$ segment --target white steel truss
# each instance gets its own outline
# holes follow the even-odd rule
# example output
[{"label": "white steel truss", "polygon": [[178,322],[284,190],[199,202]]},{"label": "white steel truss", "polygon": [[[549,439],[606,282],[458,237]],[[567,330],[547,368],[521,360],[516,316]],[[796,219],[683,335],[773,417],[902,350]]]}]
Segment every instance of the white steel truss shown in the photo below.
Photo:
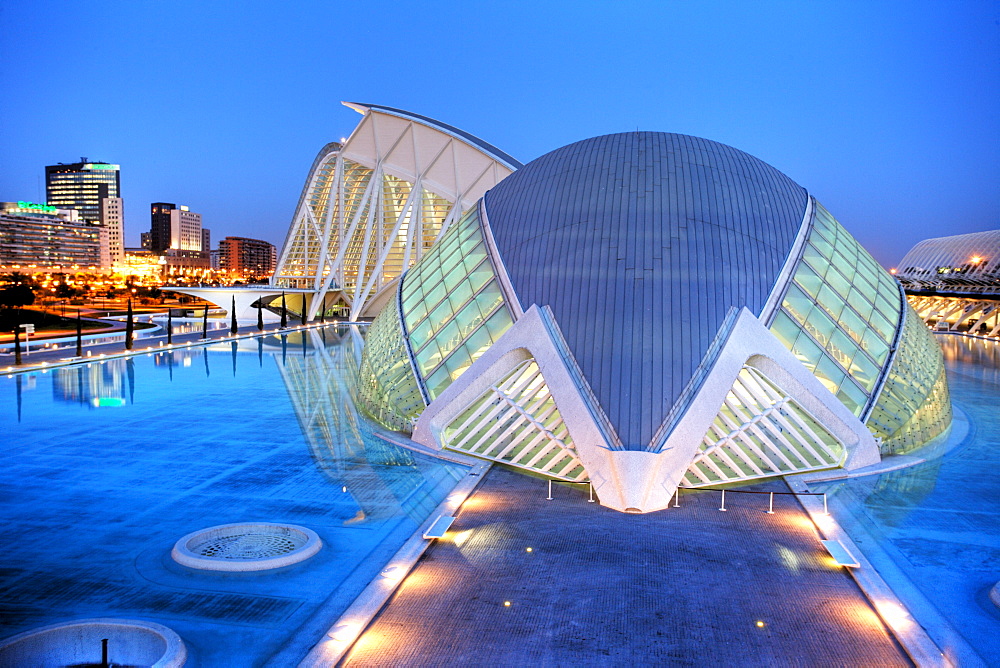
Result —
[{"label": "white steel truss", "polygon": [[700,450],[684,475],[681,487],[698,487],[841,466],[846,458],[846,448],[793,399],[757,369],[744,364],[715,420],[704,437]]},{"label": "white steel truss", "polygon": [[313,164],[280,255],[272,286],[313,289],[307,317],[341,303],[349,306],[351,320],[375,315],[392,295],[392,287],[401,274],[423,256],[445,230],[483,194],[520,165],[502,153],[457,130],[422,117],[383,107],[347,104],[365,116],[346,142],[325,145]]},{"label": "white steel truss", "polygon": [[443,436],[444,447],[500,462],[516,467],[544,473],[554,478],[572,481],[586,480],[586,473],[579,459],[567,428],[536,362],[532,358],[521,363],[500,382],[493,385],[445,428]]}]

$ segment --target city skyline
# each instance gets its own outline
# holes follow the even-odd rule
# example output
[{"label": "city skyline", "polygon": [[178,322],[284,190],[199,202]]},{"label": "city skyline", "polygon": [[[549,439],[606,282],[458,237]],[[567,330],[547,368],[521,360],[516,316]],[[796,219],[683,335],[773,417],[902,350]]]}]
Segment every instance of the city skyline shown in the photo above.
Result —
[{"label": "city skyline", "polygon": [[340,105],[345,100],[388,105],[435,118],[473,134],[526,163],[560,146],[586,137],[640,129],[690,134],[731,145],[767,162],[810,190],[885,266],[893,266],[913,244],[930,236],[996,229],[1000,218],[1000,5],[994,2],[801,5],[789,2],[754,6],[725,2],[693,4],[627,3],[585,6],[554,1],[527,11],[512,3],[472,8],[454,2],[350,7],[308,2],[279,11],[258,2],[234,9],[183,2],[168,7],[103,3],[70,7],[56,2],[16,3],[0,2],[4,57],[0,62],[0,81],[12,95],[2,114],[0,200],[44,199],[44,166],[87,158],[121,164],[127,247],[139,246],[139,233],[149,228],[149,205],[158,201],[182,201],[201,213],[217,239],[232,235],[266,240],[280,248],[313,157],[322,145],[347,135],[357,122],[357,113]]}]

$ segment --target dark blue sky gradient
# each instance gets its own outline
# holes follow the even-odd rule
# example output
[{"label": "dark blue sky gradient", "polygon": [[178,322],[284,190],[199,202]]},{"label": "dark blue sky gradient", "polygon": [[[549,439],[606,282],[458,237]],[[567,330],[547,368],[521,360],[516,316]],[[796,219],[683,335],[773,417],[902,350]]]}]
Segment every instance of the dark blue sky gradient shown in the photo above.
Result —
[{"label": "dark blue sky gradient", "polygon": [[149,225],[148,203],[166,201],[189,205],[213,232],[213,246],[225,235],[244,235],[281,244],[311,162],[324,143],[348,135],[361,116],[339,104],[343,100],[384,104],[423,114],[473,133],[525,162],[568,143],[596,135],[640,129],[687,133],[730,144],[775,166],[811,192],[888,267],[921,238],[1000,228],[1000,1],[960,2],[489,2],[197,2],[0,0],[0,200],[43,199],[43,165],[89,159],[121,163],[127,244],[133,247]]}]

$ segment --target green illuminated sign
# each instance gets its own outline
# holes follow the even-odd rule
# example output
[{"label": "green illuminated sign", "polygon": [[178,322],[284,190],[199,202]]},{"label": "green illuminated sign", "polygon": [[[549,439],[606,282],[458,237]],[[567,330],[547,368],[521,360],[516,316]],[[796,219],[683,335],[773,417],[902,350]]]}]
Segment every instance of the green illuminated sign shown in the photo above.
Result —
[{"label": "green illuminated sign", "polygon": [[49,213],[56,213],[57,210],[55,206],[51,206],[43,204],[39,204],[28,201],[18,201],[17,204],[19,209]]},{"label": "green illuminated sign", "polygon": [[83,169],[100,170],[119,170],[119,165],[114,164],[94,163],[88,163],[83,166]]}]

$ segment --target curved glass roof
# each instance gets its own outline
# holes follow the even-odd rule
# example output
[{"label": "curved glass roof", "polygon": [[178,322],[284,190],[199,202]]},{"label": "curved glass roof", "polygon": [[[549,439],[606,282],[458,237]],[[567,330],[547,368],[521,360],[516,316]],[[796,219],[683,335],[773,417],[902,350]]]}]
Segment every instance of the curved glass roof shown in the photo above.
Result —
[{"label": "curved glass roof", "polygon": [[486,212],[500,255],[523,307],[549,304],[578,363],[626,449],[644,450],[691,378],[731,308],[745,306],[759,316],[802,222],[808,193],[772,166],[731,147],[696,137],[658,132],[634,132],[595,137],[555,150],[513,173],[485,195]]},{"label": "curved glass roof", "polygon": [[511,156],[485,141],[467,132],[422,115],[382,105],[350,102],[344,102],[343,104],[363,113],[366,108],[414,120],[454,136],[471,144],[487,153],[500,162],[504,163],[513,170],[519,169],[524,165]]}]

